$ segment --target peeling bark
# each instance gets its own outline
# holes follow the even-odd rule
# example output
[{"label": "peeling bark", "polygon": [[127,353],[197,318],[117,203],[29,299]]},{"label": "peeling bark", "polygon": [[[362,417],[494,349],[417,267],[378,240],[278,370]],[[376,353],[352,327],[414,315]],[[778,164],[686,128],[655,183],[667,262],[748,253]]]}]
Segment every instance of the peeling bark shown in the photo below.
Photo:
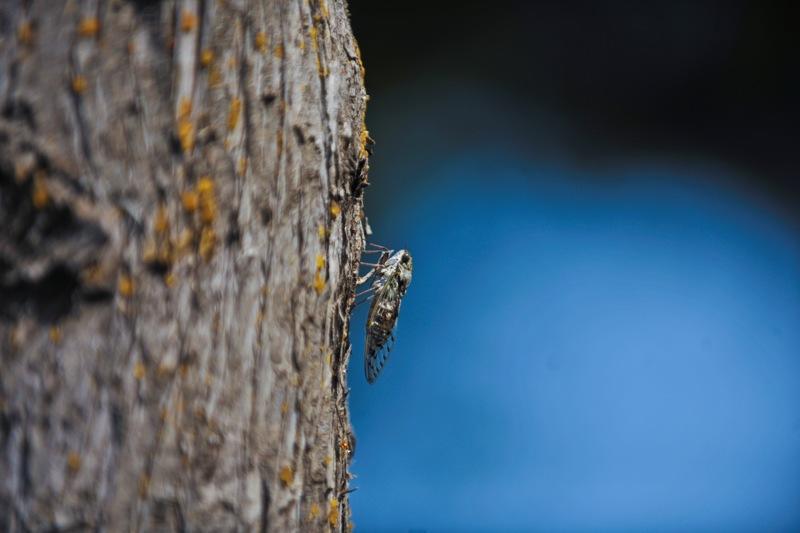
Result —
[{"label": "peeling bark", "polygon": [[361,222],[367,157],[363,69],[343,0],[137,0],[8,0],[0,3],[0,526],[1,531],[77,530],[138,531],[175,530],[347,530],[350,526],[347,467],[354,445],[346,403],[349,318],[364,238]]}]

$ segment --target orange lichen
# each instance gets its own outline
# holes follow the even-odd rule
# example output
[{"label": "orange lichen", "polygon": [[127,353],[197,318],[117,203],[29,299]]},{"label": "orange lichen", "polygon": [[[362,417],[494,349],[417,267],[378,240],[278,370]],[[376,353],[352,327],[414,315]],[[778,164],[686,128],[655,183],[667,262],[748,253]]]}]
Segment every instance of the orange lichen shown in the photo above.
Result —
[{"label": "orange lichen", "polygon": [[309,520],[313,520],[317,519],[320,515],[321,514],[321,510],[318,504],[317,503],[313,503],[310,508],[308,518]]},{"label": "orange lichen", "polygon": [[339,504],[338,500],[332,497],[329,502],[328,522],[331,527],[336,527],[338,522]]},{"label": "orange lichen", "polygon": [[290,466],[284,466],[280,471],[279,476],[280,480],[287,486],[291,485],[294,480],[294,472]]},{"label": "orange lichen", "polygon": [[330,211],[331,215],[333,218],[337,218],[341,213],[341,208],[338,202],[334,200],[332,200],[330,206]]},{"label": "orange lichen", "polygon": [[185,253],[192,245],[194,240],[194,234],[190,229],[186,228],[181,233],[178,239],[177,246],[178,252],[181,254]]},{"label": "orange lichen", "polygon": [[287,414],[289,409],[289,407],[288,402],[285,401],[281,403],[281,407],[280,409],[282,414]]},{"label": "orange lichen", "polygon": [[326,283],[324,278],[319,271],[315,275],[313,283],[313,287],[318,294],[322,294],[325,291]]},{"label": "orange lichen", "polygon": [[17,30],[17,37],[20,44],[27,46],[33,44],[33,31],[32,24],[28,21],[22,21]]},{"label": "orange lichen", "polygon": [[284,56],[284,48],[282,44],[276,44],[273,50],[273,53],[274,57],[278,59],[282,59]]},{"label": "orange lichen", "polygon": [[215,58],[215,55],[212,49],[205,49],[201,51],[200,58],[200,63],[202,67],[206,68],[210,66],[213,62]]},{"label": "orange lichen", "polygon": [[155,217],[153,225],[154,231],[158,234],[162,234],[166,232],[169,228],[169,221],[166,209],[164,205],[160,205],[156,211]]},{"label": "orange lichen", "polygon": [[85,92],[88,87],[88,81],[84,76],[80,75],[76,75],[72,78],[71,85],[72,91],[77,94],[81,94],[81,93]]},{"label": "orange lichen", "polygon": [[43,178],[37,174],[34,177],[32,192],[32,204],[38,209],[44,208],[49,202],[49,195],[47,187]]},{"label": "orange lichen", "polygon": [[316,27],[312,24],[309,29],[310,42],[311,42],[312,48],[315,52],[318,48],[318,33]]},{"label": "orange lichen", "polygon": [[212,224],[216,217],[217,209],[214,191],[214,184],[210,177],[204,175],[198,182],[197,188],[198,204],[200,211],[200,219],[205,224]]},{"label": "orange lichen", "polygon": [[129,298],[133,295],[135,288],[135,284],[132,278],[128,274],[124,274],[120,276],[118,284],[118,290],[120,295],[125,298]]},{"label": "orange lichen", "polygon": [[194,212],[197,208],[198,204],[198,197],[197,193],[191,190],[187,190],[182,194],[181,198],[183,207],[186,212],[190,213]]},{"label": "orange lichen", "polygon": [[213,254],[216,244],[216,234],[213,228],[208,227],[204,227],[201,233],[199,247],[199,253],[207,262]]},{"label": "orange lichen", "polygon": [[188,10],[184,10],[181,15],[180,26],[181,30],[186,33],[193,31],[197,27],[198,23],[198,19],[196,14]]},{"label": "orange lichen", "polygon": [[178,122],[178,137],[182,148],[184,152],[190,152],[194,146],[194,126],[189,120],[185,119]]},{"label": "orange lichen", "polygon": [[254,43],[257,50],[262,53],[266,52],[268,47],[268,39],[267,34],[263,31],[259,31],[255,36]]},{"label": "orange lichen", "polygon": [[67,467],[72,474],[76,473],[80,469],[81,465],[81,459],[78,453],[74,451],[70,451],[67,456],[67,462],[66,460]]},{"label": "orange lichen", "polygon": [[229,109],[228,119],[227,122],[228,130],[232,130],[235,129],[238,123],[242,104],[240,98],[234,97],[231,101]]},{"label": "orange lichen", "polygon": [[51,326],[49,330],[49,338],[53,344],[59,344],[62,339],[62,335],[61,328],[57,326]]},{"label": "orange lichen", "polygon": [[99,31],[100,27],[99,20],[95,17],[86,17],[80,21],[77,28],[77,32],[79,36],[86,38],[95,37]]},{"label": "orange lichen", "polygon": [[185,97],[182,97],[179,103],[178,116],[178,120],[188,119],[191,113],[192,109],[192,104],[191,100]]},{"label": "orange lichen", "polygon": [[241,157],[238,162],[238,165],[237,170],[240,175],[244,175],[246,173],[248,166],[248,161],[246,157]]},{"label": "orange lichen", "polygon": [[146,373],[146,369],[145,365],[141,362],[137,361],[134,366],[133,373],[134,378],[138,381],[144,378]]},{"label": "orange lichen", "polygon": [[149,240],[145,243],[143,251],[142,258],[145,263],[152,263],[157,260],[158,252],[156,244],[153,240]]},{"label": "orange lichen", "polygon": [[212,64],[209,70],[208,83],[209,87],[213,88],[219,85],[222,80],[219,68],[215,65]]},{"label": "orange lichen", "polygon": [[323,462],[325,466],[329,466],[333,461],[333,457],[329,455],[328,455],[324,457]]}]

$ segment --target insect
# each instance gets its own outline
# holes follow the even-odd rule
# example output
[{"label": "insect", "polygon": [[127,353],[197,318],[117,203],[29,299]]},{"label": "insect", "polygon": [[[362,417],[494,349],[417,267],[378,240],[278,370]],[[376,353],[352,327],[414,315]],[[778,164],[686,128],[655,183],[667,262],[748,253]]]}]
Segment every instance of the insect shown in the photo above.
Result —
[{"label": "insect", "polygon": [[372,383],[376,380],[387,360],[395,339],[394,332],[397,321],[400,305],[411,281],[413,265],[411,256],[407,250],[395,251],[380,247],[364,253],[381,253],[380,258],[377,264],[365,263],[374,268],[358,282],[366,282],[371,276],[375,276],[372,286],[361,294],[371,293],[372,300],[367,319],[364,363],[367,382]]}]

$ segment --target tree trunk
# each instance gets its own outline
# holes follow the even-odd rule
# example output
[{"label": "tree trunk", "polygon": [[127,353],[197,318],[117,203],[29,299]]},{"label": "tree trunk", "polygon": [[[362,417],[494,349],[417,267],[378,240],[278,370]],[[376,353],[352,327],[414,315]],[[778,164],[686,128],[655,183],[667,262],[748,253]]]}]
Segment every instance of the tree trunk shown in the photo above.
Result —
[{"label": "tree trunk", "polygon": [[367,166],[363,70],[343,0],[65,0],[2,0],[0,8],[0,531],[78,530],[135,531],[176,530],[349,530],[348,466],[354,446],[346,403],[346,370],[349,353],[348,324],[363,243],[361,191]]}]

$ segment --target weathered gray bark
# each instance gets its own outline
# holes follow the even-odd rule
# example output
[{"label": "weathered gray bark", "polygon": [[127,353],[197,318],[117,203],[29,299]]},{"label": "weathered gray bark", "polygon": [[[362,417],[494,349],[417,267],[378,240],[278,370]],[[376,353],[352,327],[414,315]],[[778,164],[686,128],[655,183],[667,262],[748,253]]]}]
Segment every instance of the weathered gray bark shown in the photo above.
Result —
[{"label": "weathered gray bark", "polygon": [[0,531],[54,530],[348,530],[347,467],[354,446],[346,404],[346,366],[349,355],[348,320],[363,240],[361,185],[366,156],[364,75],[343,0],[68,0],[0,1]]}]

